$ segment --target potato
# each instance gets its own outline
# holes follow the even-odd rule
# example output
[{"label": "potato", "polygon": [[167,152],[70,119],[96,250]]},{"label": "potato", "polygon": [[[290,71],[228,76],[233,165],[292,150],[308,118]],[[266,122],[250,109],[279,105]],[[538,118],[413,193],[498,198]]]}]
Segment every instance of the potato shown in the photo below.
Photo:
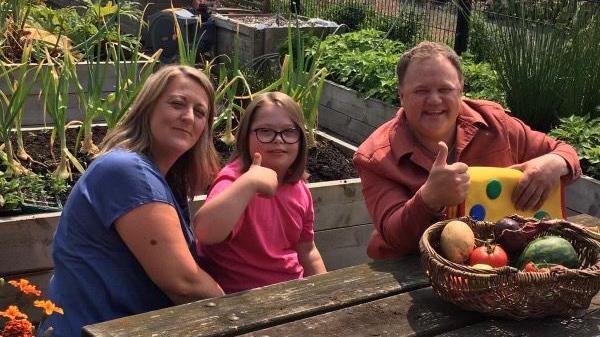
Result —
[{"label": "potato", "polygon": [[444,256],[449,260],[456,263],[465,263],[468,259],[475,246],[475,240],[474,233],[468,225],[462,221],[454,220],[447,223],[441,233],[440,242],[442,252]]}]

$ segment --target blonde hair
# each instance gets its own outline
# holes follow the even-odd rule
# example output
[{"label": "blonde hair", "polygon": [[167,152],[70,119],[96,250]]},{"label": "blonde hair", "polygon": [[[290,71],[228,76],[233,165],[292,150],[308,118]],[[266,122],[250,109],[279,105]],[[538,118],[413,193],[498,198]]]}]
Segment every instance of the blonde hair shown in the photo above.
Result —
[{"label": "blonde hair", "polygon": [[398,89],[402,86],[406,71],[408,67],[413,61],[417,61],[434,58],[440,56],[444,57],[449,60],[456,70],[458,74],[461,84],[464,80],[460,62],[460,58],[456,53],[456,52],[446,45],[439,43],[427,41],[423,41],[416,46],[405,52],[401,57],[396,67],[396,73],[398,81]]},{"label": "blonde hair", "polygon": [[240,157],[242,164],[242,172],[247,171],[251,165],[253,160],[253,154],[250,153],[249,144],[249,138],[252,134],[251,126],[257,111],[267,106],[274,105],[281,107],[285,110],[297,129],[301,131],[301,135],[299,143],[298,155],[290,167],[287,174],[283,179],[283,183],[294,183],[306,177],[305,169],[307,161],[307,140],[302,111],[300,107],[291,97],[284,93],[280,92],[270,92],[259,95],[251,102],[246,109],[240,121],[236,136],[236,147],[232,156],[233,159]]},{"label": "blonde hair", "polygon": [[170,65],[164,67],[149,77],[130,108],[116,127],[107,134],[101,145],[100,155],[117,148],[139,153],[152,159],[152,137],[150,127],[150,116],[159,99],[172,80],[180,76],[184,76],[196,82],[203,88],[208,100],[208,106],[207,125],[199,139],[193,147],[178,158],[165,177],[173,192],[180,201],[188,200],[196,194],[202,193],[208,188],[219,169],[219,159],[213,143],[212,134],[212,129],[215,112],[214,100],[215,96],[213,87],[207,76],[199,70],[192,67],[180,65]]}]

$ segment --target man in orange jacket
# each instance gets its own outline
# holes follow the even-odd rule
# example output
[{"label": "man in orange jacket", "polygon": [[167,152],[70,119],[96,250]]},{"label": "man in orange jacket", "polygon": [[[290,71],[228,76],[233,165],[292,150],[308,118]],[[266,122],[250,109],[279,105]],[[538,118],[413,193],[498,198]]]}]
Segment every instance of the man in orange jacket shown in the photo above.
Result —
[{"label": "man in orange jacket", "polygon": [[516,209],[538,209],[561,178],[566,183],[573,181],[581,174],[578,156],[571,146],[533,130],[521,121],[507,114],[501,106],[493,102],[463,98],[463,78],[458,55],[446,45],[430,42],[423,42],[402,55],[397,67],[399,94],[402,105],[395,117],[381,126],[361,144],[353,160],[361,178],[364,197],[375,227],[368,248],[368,255],[373,259],[392,258],[416,252],[419,239],[427,227],[446,216],[446,207],[458,205],[464,201],[469,185],[468,166],[512,167],[521,170],[524,174],[512,196]]}]

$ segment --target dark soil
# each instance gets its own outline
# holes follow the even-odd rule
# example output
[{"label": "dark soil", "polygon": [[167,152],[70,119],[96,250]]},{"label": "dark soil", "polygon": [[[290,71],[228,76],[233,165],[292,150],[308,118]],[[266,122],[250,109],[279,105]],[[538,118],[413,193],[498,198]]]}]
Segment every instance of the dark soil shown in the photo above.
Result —
[{"label": "dark soil", "polygon": [[[317,147],[310,149],[307,169],[310,175],[309,182],[314,182],[345,179],[357,177],[357,173],[352,165],[351,156],[347,155],[327,140],[320,140]],[[23,139],[26,151],[34,160],[21,163],[36,173],[41,174],[51,173],[55,170],[60,157],[58,139],[55,139],[51,152],[50,147],[51,130],[45,131],[23,131]],[[93,159],[79,152],[74,152],[75,143],[79,129],[72,128],[67,130],[67,147],[86,169]],[[230,154],[230,149],[217,138],[215,144],[223,163],[228,161]],[[98,145],[106,134],[106,127],[93,127],[93,142]],[[79,178],[80,174],[72,167],[73,180],[71,186]]]}]

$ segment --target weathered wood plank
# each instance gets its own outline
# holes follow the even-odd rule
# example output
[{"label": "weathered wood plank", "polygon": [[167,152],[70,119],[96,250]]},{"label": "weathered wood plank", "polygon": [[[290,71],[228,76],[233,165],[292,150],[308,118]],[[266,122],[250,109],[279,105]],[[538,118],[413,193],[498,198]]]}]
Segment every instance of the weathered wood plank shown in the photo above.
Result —
[{"label": "weathered wood plank", "polygon": [[418,336],[429,335],[466,326],[484,320],[483,315],[463,310],[441,299],[433,293],[432,289],[428,287],[351,307],[262,330],[242,335],[246,337],[283,336],[291,337],[320,336],[342,336],[346,337],[353,336],[359,337],[370,336]]},{"label": "weathered wood plank", "polygon": [[278,284],[216,299],[205,300],[138,315],[123,318],[84,327],[83,336],[126,336],[130,337],[141,336],[195,336],[228,336],[238,333],[250,332],[297,319],[331,311],[417,289],[428,285],[428,281],[421,268],[418,256],[414,256],[398,261],[391,260],[341,269],[325,274]]},{"label": "weathered wood plank", "polygon": [[322,257],[328,271],[330,271],[369,262],[372,260],[367,256],[366,251],[373,227],[372,224],[365,224],[365,225],[342,228],[315,232],[315,243]]},{"label": "weathered wood plank", "polygon": [[6,275],[18,273],[24,273],[28,271],[53,268],[53,264],[51,254],[51,250],[54,232],[58,223],[60,213],[46,213],[48,214],[11,217],[4,218],[0,223],[0,261],[0,275]]},{"label": "weathered wood plank", "polygon": [[568,217],[568,220],[571,222],[582,225],[588,227],[600,227],[600,218],[586,214],[579,214],[572,216]]},{"label": "weathered wood plank", "polygon": [[557,318],[533,320],[515,321],[509,320],[493,319],[466,327],[441,334],[440,337],[469,337],[524,336],[531,337],[564,336],[574,337],[583,336],[600,336],[600,310],[597,303],[600,301],[600,295],[596,295],[589,309],[584,311],[579,316],[568,318]]}]

